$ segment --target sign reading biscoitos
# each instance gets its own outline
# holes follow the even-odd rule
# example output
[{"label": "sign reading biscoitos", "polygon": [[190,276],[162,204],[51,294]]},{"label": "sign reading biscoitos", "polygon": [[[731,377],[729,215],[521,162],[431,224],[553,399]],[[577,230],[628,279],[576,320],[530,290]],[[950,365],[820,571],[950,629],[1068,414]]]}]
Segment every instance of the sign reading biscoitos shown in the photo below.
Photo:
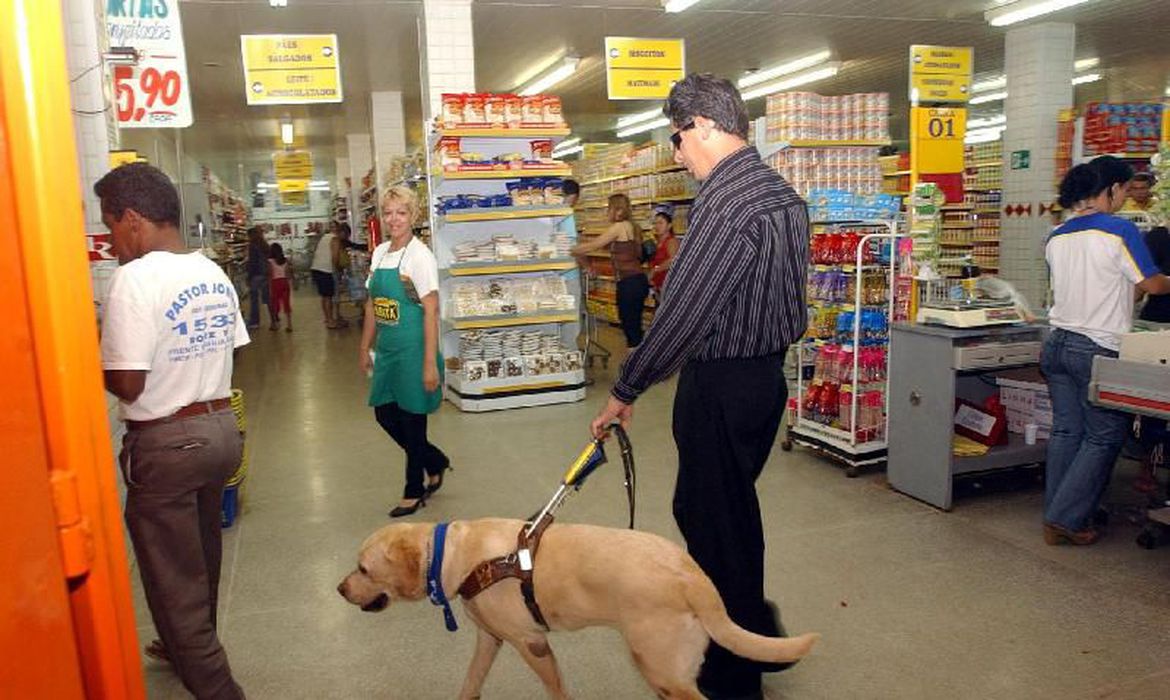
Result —
[{"label": "sign reading biscoitos", "polygon": [[639,99],[662,99],[668,97],[670,90],[685,74],[685,45],[682,39],[650,39],[619,37],[607,37],[605,47],[608,93],[610,100]]},{"label": "sign reading biscoitos", "polygon": [[329,103],[343,102],[337,35],[242,35],[241,42],[247,103],[251,105],[280,104]]}]

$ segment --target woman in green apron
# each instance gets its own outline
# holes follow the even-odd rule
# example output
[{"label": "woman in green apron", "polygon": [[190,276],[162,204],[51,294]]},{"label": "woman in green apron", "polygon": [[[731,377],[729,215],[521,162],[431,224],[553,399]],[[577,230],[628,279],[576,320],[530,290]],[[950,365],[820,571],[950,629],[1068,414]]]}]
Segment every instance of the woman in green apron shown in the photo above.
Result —
[{"label": "woman in green apron", "polygon": [[427,440],[427,415],[438,410],[442,397],[443,362],[438,350],[438,273],[436,260],[428,247],[413,236],[412,226],[418,212],[418,198],[411,189],[400,186],[389,189],[382,199],[382,223],[386,240],[373,251],[359,361],[361,367],[372,378],[368,403],[374,408],[378,424],[406,451],[406,484],[401,502],[388,514],[392,517],[409,516],[425,504],[426,498],[442,486],[444,472],[451,467],[447,456]]}]

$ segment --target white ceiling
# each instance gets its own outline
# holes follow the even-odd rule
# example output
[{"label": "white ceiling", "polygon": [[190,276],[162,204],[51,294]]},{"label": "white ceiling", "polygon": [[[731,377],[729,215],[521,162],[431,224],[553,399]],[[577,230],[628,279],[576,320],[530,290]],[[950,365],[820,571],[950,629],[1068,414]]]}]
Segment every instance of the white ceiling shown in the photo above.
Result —
[{"label": "white ceiling", "polygon": [[[1002,71],[1004,29],[989,27],[982,14],[995,0],[705,0],[686,12],[666,15],[655,0],[473,0],[478,89],[506,92],[547,61],[568,52],[583,57],[579,72],[553,90],[565,99],[566,114],[576,133],[590,140],[611,140],[614,115],[648,109],[656,104],[607,101],[601,51],[606,36],[685,37],[688,68],[732,77],[828,46],[844,64],[838,76],[809,87],[826,94],[885,91],[892,95],[894,136],[905,135],[906,56],[911,43],[974,46],[977,74]],[[417,27],[422,2],[410,0],[290,0],[288,9],[271,9],[266,0],[183,0],[182,13],[196,124],[183,134],[188,153],[220,171],[234,173],[239,162],[249,170],[268,167],[282,117],[290,116],[324,171],[316,176],[331,176],[334,158],[346,155],[346,133],[369,133],[369,92],[380,90],[402,90],[412,144],[422,133]],[[1105,80],[1077,88],[1077,100],[1149,98],[1161,95],[1170,77],[1170,0],[1098,0],[1047,17],[1078,24],[1077,57],[1099,56]],[[252,33],[337,33],[339,38],[345,101],[335,106],[246,107],[238,36]],[[755,113],[763,112],[763,99],[750,104]]]}]

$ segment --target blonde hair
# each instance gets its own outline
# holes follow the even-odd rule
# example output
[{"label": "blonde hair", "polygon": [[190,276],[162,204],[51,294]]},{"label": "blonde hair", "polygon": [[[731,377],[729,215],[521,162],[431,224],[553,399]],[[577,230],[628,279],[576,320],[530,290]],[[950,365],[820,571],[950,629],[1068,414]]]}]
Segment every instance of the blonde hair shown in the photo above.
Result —
[{"label": "blonde hair", "polygon": [[621,193],[616,193],[609,196],[608,201],[608,209],[614,222],[628,221],[632,221],[632,206],[628,195]]},{"label": "blonde hair", "polygon": [[417,220],[420,206],[417,193],[412,189],[404,185],[398,185],[388,188],[382,198],[382,205],[384,206],[391,201],[396,200],[405,203],[411,218],[412,222]]}]

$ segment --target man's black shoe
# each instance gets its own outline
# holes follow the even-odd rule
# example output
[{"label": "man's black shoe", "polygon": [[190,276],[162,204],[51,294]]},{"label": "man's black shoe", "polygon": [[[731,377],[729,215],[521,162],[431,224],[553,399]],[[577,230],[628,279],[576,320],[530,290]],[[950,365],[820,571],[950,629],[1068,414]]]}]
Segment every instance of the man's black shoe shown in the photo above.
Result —
[{"label": "man's black shoe", "polygon": [[708,700],[765,700],[762,691],[756,691],[752,693],[744,694],[729,694],[709,689],[699,684],[699,692]]}]

